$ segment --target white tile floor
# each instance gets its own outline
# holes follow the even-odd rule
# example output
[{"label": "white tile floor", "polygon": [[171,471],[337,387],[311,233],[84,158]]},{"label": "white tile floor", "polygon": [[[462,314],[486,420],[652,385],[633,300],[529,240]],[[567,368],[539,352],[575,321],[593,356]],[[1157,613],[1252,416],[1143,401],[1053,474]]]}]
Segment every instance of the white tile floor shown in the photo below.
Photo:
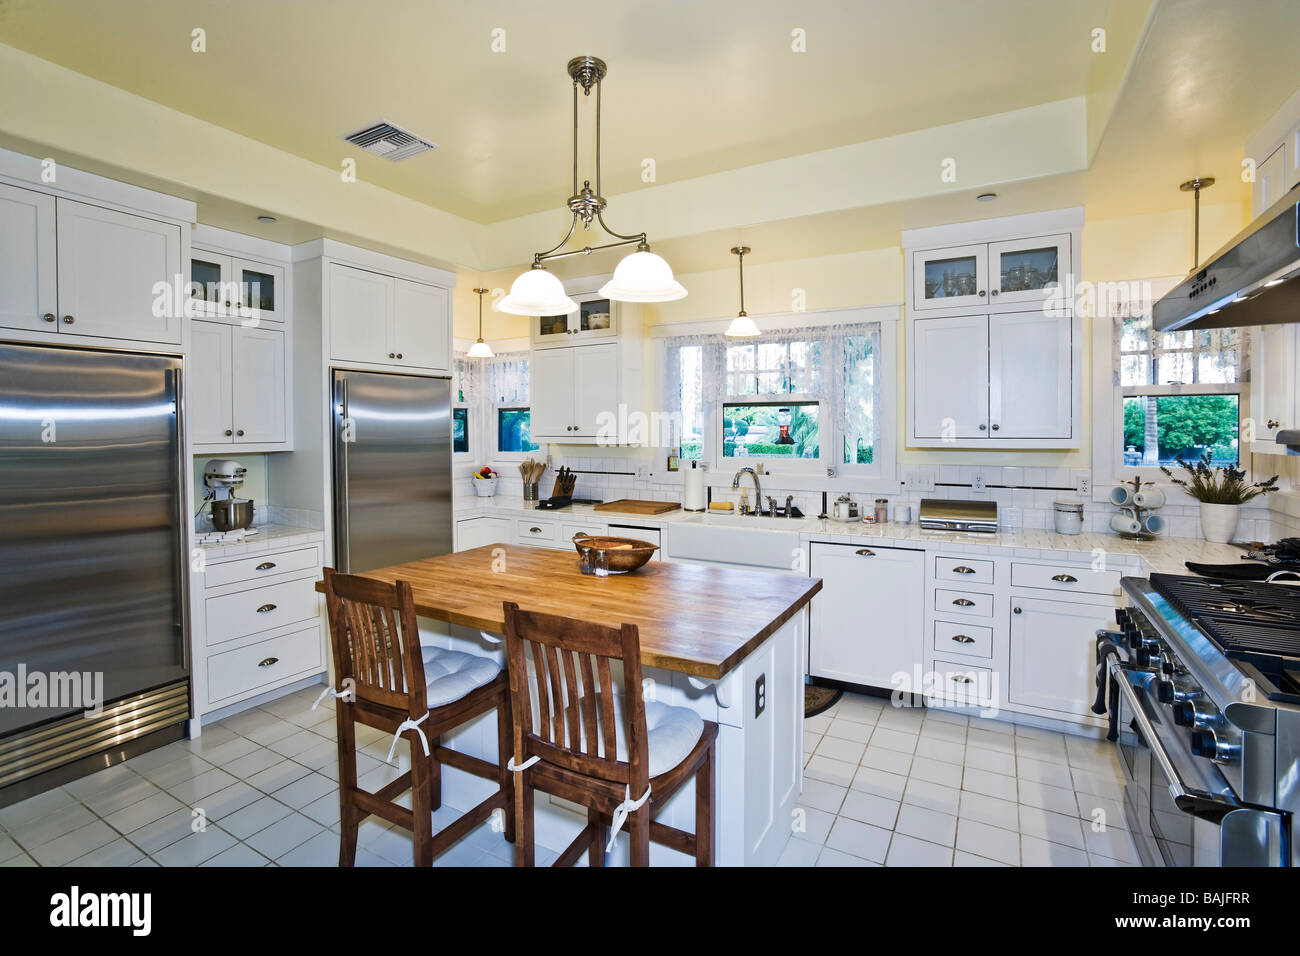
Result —
[{"label": "white tile floor", "polygon": [[[807,720],[805,785],[797,831],[782,857],[782,865],[1132,865],[1136,859],[1122,820],[1120,773],[1111,744],[934,711],[898,709],[874,698],[847,695],[829,712]],[[178,742],[0,811],[0,866],[64,865],[205,866],[334,866],[338,851],[337,759],[332,708],[309,709],[318,691],[308,689],[208,726],[198,740]],[[413,857],[409,832],[371,818],[360,828],[358,866],[411,866]],[[437,859],[437,866],[509,866],[513,848],[486,823]],[[409,748],[403,743],[393,763],[387,763],[388,737],[358,726],[361,784],[374,791],[405,768]],[[457,811],[446,806],[435,816],[435,829],[455,819]],[[550,864],[555,855],[539,847],[538,864]],[[1091,821],[1099,811],[1108,827],[1098,832]]]}]

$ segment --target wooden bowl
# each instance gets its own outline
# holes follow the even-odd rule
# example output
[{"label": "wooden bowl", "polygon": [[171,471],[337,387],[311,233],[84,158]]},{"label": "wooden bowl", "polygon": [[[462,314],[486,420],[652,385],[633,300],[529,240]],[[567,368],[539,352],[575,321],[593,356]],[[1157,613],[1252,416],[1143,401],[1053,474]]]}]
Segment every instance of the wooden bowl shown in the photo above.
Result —
[{"label": "wooden bowl", "polygon": [[582,555],[589,551],[605,551],[607,558],[609,572],[618,574],[630,572],[642,566],[652,557],[658,546],[646,541],[632,538],[601,536],[591,536],[584,533],[578,533],[572,539],[576,550]]}]

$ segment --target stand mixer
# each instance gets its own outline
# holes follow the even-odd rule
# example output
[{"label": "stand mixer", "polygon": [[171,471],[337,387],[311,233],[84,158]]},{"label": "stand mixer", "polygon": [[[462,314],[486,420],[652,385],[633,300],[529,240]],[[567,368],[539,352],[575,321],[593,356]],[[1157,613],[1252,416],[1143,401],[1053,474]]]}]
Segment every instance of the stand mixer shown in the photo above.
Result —
[{"label": "stand mixer", "polygon": [[211,518],[215,529],[221,532],[237,531],[249,528],[253,521],[254,507],[252,499],[237,498],[236,493],[243,484],[247,469],[237,461],[225,459],[212,459],[205,464],[204,471],[205,499],[210,501]]}]

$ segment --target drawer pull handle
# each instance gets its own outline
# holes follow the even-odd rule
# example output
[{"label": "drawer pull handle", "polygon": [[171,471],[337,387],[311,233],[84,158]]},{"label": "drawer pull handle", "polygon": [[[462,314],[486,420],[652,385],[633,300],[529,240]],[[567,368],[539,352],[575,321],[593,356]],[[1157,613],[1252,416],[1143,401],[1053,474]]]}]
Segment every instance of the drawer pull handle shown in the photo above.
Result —
[{"label": "drawer pull handle", "polygon": [[267,561],[269,562],[264,562],[256,566],[255,570],[259,571],[263,571],[271,569],[276,567],[276,563]]},{"label": "drawer pull handle", "polygon": [[862,556],[875,556],[875,552],[874,552],[866,548],[855,550],[855,554]]},{"label": "drawer pull handle", "polygon": [[263,668],[271,666],[278,662],[278,657],[268,657],[259,662],[257,666]]},{"label": "drawer pull handle", "polygon": [[976,573],[974,569],[963,565],[964,566],[957,566],[952,569],[954,573],[967,574],[972,574]]},{"label": "drawer pull handle", "polygon": [[973,683],[973,679],[966,675],[951,675],[951,681],[962,684],[969,684]]},{"label": "drawer pull handle", "polygon": [[275,610],[277,605],[269,603],[261,606],[256,609],[256,613],[266,613]]},{"label": "drawer pull handle", "polygon": [[975,605],[975,602],[965,598],[960,598],[953,600],[953,604],[960,607],[971,607]]},{"label": "drawer pull handle", "polygon": [[1053,576],[1051,580],[1062,583],[1077,583],[1077,578],[1068,574],[1058,574]]},{"label": "drawer pull handle", "polygon": [[969,636],[962,634],[958,634],[951,637],[952,641],[963,644],[971,644],[975,643],[975,639]]},{"label": "drawer pull handle", "polygon": [[534,526],[529,529],[530,533],[541,533],[542,529],[539,527]]}]

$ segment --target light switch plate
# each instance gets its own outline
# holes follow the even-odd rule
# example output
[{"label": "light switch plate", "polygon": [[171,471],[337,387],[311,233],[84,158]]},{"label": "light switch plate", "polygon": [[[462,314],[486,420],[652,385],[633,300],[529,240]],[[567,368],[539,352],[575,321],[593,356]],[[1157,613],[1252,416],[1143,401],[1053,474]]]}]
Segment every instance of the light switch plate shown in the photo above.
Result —
[{"label": "light switch plate", "polygon": [[932,477],[924,476],[917,474],[909,474],[904,481],[904,487],[906,491],[925,492],[933,492],[935,489],[935,483]]}]

